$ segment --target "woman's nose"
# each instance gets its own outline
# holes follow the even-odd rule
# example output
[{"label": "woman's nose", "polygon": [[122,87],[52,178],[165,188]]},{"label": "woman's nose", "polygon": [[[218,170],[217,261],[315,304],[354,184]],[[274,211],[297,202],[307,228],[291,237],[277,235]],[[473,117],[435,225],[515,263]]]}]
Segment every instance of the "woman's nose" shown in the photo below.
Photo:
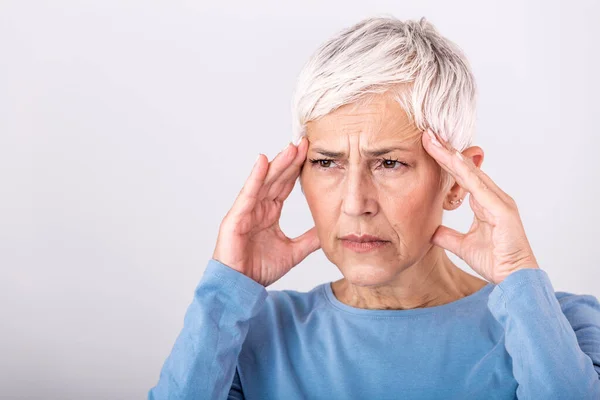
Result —
[{"label": "woman's nose", "polygon": [[344,188],[342,192],[342,210],[346,215],[353,216],[360,216],[365,214],[374,215],[377,211],[376,195],[372,184],[371,177],[366,173],[357,169],[351,169],[344,181]]}]

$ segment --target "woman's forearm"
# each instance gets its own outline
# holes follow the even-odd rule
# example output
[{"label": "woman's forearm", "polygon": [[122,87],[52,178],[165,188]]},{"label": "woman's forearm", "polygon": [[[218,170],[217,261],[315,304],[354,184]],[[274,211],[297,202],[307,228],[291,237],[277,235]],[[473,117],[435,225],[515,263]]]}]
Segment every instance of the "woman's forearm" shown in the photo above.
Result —
[{"label": "woman's forearm", "polygon": [[[494,288],[489,298],[488,306],[494,316],[505,329],[505,346],[513,361],[513,373],[519,385],[517,389],[517,397],[525,399],[540,398],[581,399],[600,399],[600,379],[594,365],[600,363],[600,305],[596,299],[590,300],[590,296],[580,296],[577,312],[573,312],[571,322],[565,317],[546,272],[540,269],[528,269],[515,272]],[[580,343],[595,343],[596,349],[587,354],[580,348]],[[577,320],[585,321],[586,329],[575,333],[574,327],[583,326]]]},{"label": "woman's forearm", "polygon": [[215,260],[211,259],[194,293],[194,299],[186,311],[183,328],[177,338],[170,354],[162,367],[158,383],[148,393],[148,400],[177,399],[225,399],[233,380],[238,356],[248,331],[249,320],[258,313],[268,295],[265,287],[240,273]]}]

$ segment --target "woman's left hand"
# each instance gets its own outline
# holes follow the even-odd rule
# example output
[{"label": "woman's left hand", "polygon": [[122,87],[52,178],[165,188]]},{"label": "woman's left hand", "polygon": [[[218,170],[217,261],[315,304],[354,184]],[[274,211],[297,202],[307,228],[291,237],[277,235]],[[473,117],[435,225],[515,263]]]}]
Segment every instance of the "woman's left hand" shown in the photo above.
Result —
[{"label": "woman's left hand", "polygon": [[529,243],[514,199],[504,192],[479,168],[474,163],[437,136],[427,130],[423,135],[423,145],[426,151],[440,164],[442,168],[450,173],[461,187],[469,193],[469,204],[474,213],[474,220],[469,231],[464,234],[440,224],[430,241],[435,245],[451,251],[467,263],[471,268],[488,281],[498,284],[512,273],[525,268],[539,268]]}]

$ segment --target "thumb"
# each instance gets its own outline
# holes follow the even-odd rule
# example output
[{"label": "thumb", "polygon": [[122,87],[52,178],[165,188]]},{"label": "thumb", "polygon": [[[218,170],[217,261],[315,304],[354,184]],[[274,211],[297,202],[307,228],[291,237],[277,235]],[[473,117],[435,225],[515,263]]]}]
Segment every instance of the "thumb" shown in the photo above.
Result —
[{"label": "thumb", "polygon": [[313,227],[300,236],[292,240],[292,255],[295,265],[299,263],[307,257],[308,255],[322,247],[321,246],[320,241],[318,237],[316,227]]},{"label": "thumb", "polygon": [[442,225],[440,225],[434,233],[430,242],[437,246],[448,250],[456,255],[462,259],[462,255],[460,252],[461,245],[465,235],[455,230]]}]

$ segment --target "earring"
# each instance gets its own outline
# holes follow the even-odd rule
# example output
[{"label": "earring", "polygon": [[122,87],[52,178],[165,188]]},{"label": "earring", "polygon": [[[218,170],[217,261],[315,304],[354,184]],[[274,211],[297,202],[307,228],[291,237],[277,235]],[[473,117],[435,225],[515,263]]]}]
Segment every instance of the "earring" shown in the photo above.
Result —
[{"label": "earring", "polygon": [[454,204],[453,205],[458,203],[458,204],[462,203],[463,199],[461,198],[460,198],[455,201],[450,201],[450,204]]}]

